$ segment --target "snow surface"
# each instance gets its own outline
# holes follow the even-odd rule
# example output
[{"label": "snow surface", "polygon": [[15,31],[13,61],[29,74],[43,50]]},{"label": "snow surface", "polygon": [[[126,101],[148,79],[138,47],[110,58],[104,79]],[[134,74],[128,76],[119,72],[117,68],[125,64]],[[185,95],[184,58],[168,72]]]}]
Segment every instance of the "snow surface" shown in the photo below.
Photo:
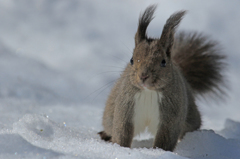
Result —
[{"label": "snow surface", "polygon": [[[0,0],[0,126],[0,158],[8,159],[23,158],[31,159],[36,158],[42,159],[53,158],[65,159],[78,158],[109,158],[113,159],[132,158],[145,159],[164,158],[168,159],[195,158],[199,159],[206,158],[226,159],[233,158],[240,158],[240,99],[240,75],[239,71],[240,65],[240,35],[240,9],[239,11],[240,1],[210,0],[206,2],[201,0],[192,1],[188,0],[151,0],[147,1],[141,0],[116,1],[106,0],[96,1],[74,0]],[[148,4],[159,3],[155,18],[149,27],[148,33],[153,36],[159,36],[163,25],[168,17],[175,11],[184,9],[189,10],[181,24],[179,30],[193,30],[202,31],[221,42],[224,51],[227,56],[228,69],[225,74],[228,80],[228,96],[222,100],[216,99],[199,100],[197,101],[203,120],[202,130],[186,134],[183,140],[179,142],[174,152],[167,152],[160,149],[151,149],[152,139],[135,140],[131,149],[121,147],[116,144],[102,142],[96,132],[102,131],[101,120],[105,101],[112,85],[130,58],[134,43],[133,39],[137,26],[137,22],[140,11],[144,10]]]}]

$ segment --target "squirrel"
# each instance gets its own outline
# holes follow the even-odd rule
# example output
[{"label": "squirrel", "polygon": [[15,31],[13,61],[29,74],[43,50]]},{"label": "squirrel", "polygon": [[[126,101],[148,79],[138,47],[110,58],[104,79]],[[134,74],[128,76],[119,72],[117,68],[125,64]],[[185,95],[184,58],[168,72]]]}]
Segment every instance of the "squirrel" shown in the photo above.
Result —
[{"label": "squirrel", "polygon": [[151,38],[147,36],[146,31],[149,24],[153,20],[153,15],[156,9],[157,5],[149,5],[141,15],[140,13],[138,28],[135,37],[135,46],[132,57],[121,75],[110,92],[103,115],[103,123],[104,130],[98,133],[103,140],[118,144],[124,147],[131,147],[133,137],[146,129],[154,136],[153,148],[160,148],[167,151],[173,151],[179,139],[182,139],[185,133],[194,131],[199,129],[201,125],[201,116],[195,102],[196,96],[211,92],[215,93],[221,90],[221,86],[224,82],[222,71],[224,67],[224,62],[225,56],[220,54],[218,47],[218,43],[209,39],[208,37],[196,32],[180,32],[175,35],[175,31],[186,11],[180,11],[171,15],[165,24],[160,38]]}]

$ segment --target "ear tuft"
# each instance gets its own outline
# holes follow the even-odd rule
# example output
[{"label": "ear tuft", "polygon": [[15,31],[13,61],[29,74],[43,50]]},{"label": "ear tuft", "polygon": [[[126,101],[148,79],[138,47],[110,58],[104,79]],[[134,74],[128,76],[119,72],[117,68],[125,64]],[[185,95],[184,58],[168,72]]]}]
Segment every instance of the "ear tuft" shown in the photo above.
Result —
[{"label": "ear tuft", "polygon": [[176,29],[186,12],[187,11],[180,11],[178,12],[177,12],[170,16],[170,18],[169,18],[164,26],[161,37],[159,41],[160,45],[164,48],[166,49],[166,53],[169,58],[171,55],[171,50],[174,40],[175,29]]},{"label": "ear tuft", "polygon": [[151,5],[147,7],[143,14],[140,14],[138,28],[137,32],[135,36],[135,45],[139,44],[141,41],[147,38],[146,31],[149,24],[152,20],[154,18],[153,15],[157,7],[157,5]]}]

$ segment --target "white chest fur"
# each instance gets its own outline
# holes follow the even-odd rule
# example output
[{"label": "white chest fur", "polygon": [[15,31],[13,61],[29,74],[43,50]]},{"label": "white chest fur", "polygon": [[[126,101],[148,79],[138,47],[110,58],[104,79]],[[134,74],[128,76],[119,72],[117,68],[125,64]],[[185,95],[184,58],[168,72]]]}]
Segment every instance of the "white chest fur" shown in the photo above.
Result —
[{"label": "white chest fur", "polygon": [[161,100],[163,96],[161,92],[158,92],[149,90],[145,90],[138,93],[136,94],[134,98],[135,98],[134,113],[133,121],[134,125],[134,136],[138,135],[139,134],[145,130],[148,126],[148,131],[154,136],[156,135],[158,128],[158,126],[160,121],[159,104],[161,104]]}]

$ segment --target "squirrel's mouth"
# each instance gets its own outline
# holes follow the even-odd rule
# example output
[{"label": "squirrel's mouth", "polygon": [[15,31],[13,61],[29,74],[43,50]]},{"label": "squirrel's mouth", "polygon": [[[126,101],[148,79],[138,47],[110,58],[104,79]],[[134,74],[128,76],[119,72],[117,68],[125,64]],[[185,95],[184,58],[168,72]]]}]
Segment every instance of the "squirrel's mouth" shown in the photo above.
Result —
[{"label": "squirrel's mouth", "polygon": [[150,87],[144,86],[143,85],[143,89],[146,90],[152,90],[148,88]]},{"label": "squirrel's mouth", "polygon": [[146,81],[144,82],[141,81],[139,85],[143,90],[155,90],[155,88],[153,84],[149,82]]},{"label": "squirrel's mouth", "polygon": [[136,83],[138,87],[142,90],[156,90],[156,87],[154,83],[151,75],[147,75],[143,76],[138,76],[137,82]]}]

